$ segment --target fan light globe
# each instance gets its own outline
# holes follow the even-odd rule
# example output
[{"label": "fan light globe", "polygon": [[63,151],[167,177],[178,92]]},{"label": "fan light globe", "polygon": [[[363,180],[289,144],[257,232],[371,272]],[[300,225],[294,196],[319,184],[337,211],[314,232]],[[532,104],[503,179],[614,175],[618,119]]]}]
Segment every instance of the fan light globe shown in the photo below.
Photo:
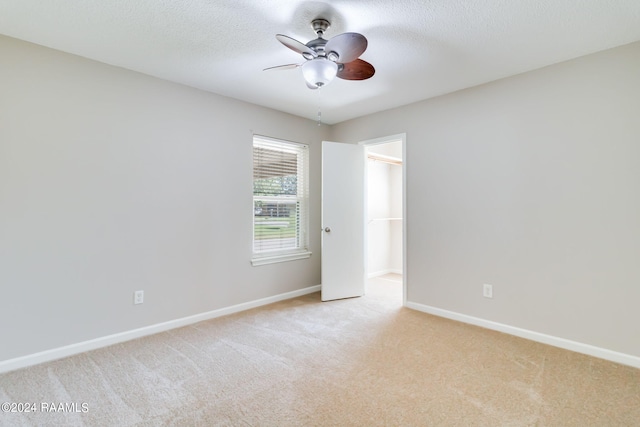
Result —
[{"label": "fan light globe", "polygon": [[309,85],[317,87],[320,87],[330,83],[337,74],[338,66],[336,63],[325,58],[319,57],[304,63],[301,67],[302,73],[304,78]]}]

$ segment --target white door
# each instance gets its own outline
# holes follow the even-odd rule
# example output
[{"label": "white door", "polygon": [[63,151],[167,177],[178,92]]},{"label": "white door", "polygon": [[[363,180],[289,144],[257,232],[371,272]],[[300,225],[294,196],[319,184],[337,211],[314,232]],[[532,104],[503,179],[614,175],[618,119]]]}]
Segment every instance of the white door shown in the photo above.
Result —
[{"label": "white door", "polygon": [[321,272],[322,276],[321,297],[323,301],[362,296],[364,294],[365,278],[364,215],[364,176],[365,158],[364,147],[360,145],[337,143],[324,141],[322,147],[322,251]]}]

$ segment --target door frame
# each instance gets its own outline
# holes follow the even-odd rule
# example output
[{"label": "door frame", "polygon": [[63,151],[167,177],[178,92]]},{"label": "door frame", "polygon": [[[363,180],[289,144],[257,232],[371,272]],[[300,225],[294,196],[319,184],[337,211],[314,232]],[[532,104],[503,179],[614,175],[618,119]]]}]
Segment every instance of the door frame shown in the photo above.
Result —
[{"label": "door frame", "polygon": [[[407,268],[408,264],[407,249],[407,182],[406,178],[407,172],[406,139],[406,133],[402,133],[358,142],[358,145],[363,145],[365,148],[365,157],[366,155],[366,149],[372,146],[399,141],[402,141],[402,270],[402,305],[407,306],[407,287],[408,279]],[[367,211],[366,208],[362,220],[362,226],[364,230],[364,241],[365,245],[363,250],[368,252],[368,234]],[[368,206],[368,187],[369,183],[368,174],[368,168],[365,166],[365,175],[364,180],[365,190],[364,197],[365,207]],[[368,257],[365,251],[364,257],[365,263],[365,275],[367,274],[368,268]]]}]

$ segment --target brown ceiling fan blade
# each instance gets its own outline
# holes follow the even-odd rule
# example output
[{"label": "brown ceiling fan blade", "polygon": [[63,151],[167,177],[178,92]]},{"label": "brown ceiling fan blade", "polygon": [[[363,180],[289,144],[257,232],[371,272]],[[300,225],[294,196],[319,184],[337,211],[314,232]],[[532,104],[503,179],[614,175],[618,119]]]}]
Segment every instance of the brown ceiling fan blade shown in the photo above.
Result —
[{"label": "brown ceiling fan blade", "polygon": [[292,69],[296,68],[300,66],[300,64],[285,64],[287,65],[283,65],[270,67],[263,69],[263,71],[274,70],[285,70]]},{"label": "brown ceiling fan blade", "polygon": [[[325,44],[325,51],[328,58],[339,63],[346,63],[351,62],[358,58],[366,49],[368,44],[367,39],[362,35],[358,33],[343,33],[332,38]],[[332,58],[332,52],[338,55],[338,59]]]},{"label": "brown ceiling fan blade", "polygon": [[369,63],[365,61],[360,59],[355,60],[344,64],[340,64],[339,69],[337,73],[337,77],[347,80],[363,80],[367,79],[371,77],[375,74],[375,68]]},{"label": "brown ceiling fan blade", "polygon": [[313,58],[317,57],[317,53],[303,43],[285,35],[277,34],[275,38],[284,45],[294,51],[301,54],[306,58],[313,57]]}]

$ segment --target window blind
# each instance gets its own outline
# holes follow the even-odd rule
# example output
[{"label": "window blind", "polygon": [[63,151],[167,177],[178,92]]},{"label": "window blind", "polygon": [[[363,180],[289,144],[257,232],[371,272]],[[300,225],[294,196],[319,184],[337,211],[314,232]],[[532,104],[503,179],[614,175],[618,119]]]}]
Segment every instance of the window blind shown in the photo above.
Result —
[{"label": "window blind", "polygon": [[254,136],[253,148],[253,249],[254,257],[293,253],[308,250],[308,145],[301,144]]}]

